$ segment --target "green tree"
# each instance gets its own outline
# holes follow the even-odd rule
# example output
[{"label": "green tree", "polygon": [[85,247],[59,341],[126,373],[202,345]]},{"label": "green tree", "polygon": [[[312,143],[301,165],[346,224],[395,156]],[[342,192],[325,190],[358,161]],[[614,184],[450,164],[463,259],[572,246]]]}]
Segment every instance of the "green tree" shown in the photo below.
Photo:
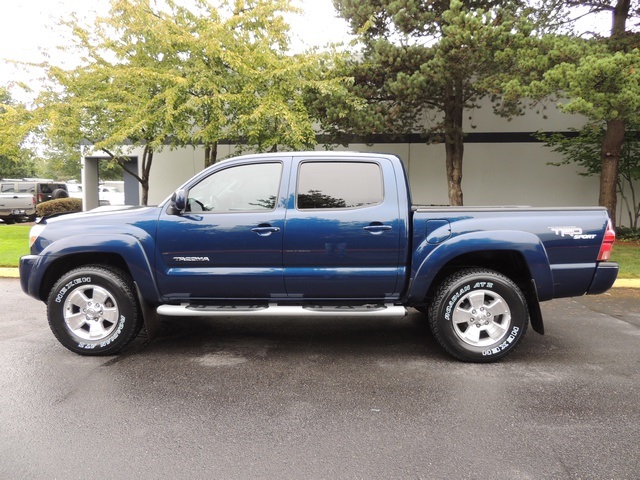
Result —
[{"label": "green tree", "polygon": [[463,117],[466,111],[476,108],[480,98],[496,93],[494,79],[496,75],[507,73],[510,63],[500,53],[507,50],[517,51],[527,45],[526,41],[533,31],[535,22],[534,10],[526,8],[520,1],[470,0],[435,0],[427,2],[418,2],[411,0],[381,0],[374,2],[361,2],[357,0],[334,0],[335,5],[341,15],[349,21],[354,31],[360,31],[364,45],[363,59],[354,66],[355,89],[370,102],[370,108],[357,118],[360,131],[396,133],[411,131],[420,131],[444,140],[449,199],[451,205],[463,205],[462,172],[464,145]]},{"label": "green tree", "polygon": [[24,106],[14,101],[6,87],[0,87],[0,178],[18,178],[35,176],[36,168],[32,150],[25,146],[28,130],[27,122],[29,115]]},{"label": "green tree", "polygon": [[610,12],[612,16],[610,37],[604,38],[596,36],[588,40],[564,37],[544,38],[539,42],[540,48],[531,50],[528,55],[518,59],[520,67],[529,72],[527,77],[523,76],[504,85],[506,96],[510,100],[527,96],[537,99],[555,94],[559,98],[558,105],[561,110],[584,115],[593,123],[605,126],[600,145],[600,174],[599,205],[606,206],[615,224],[620,156],[623,148],[627,123],[638,125],[640,116],[640,38],[637,25],[633,26],[632,19],[640,18],[640,6],[637,0],[576,0],[564,4],[567,8],[582,6],[588,8],[591,13]]},{"label": "green tree", "polygon": [[157,2],[150,0],[112,0],[110,14],[90,27],[81,26],[75,18],[65,23],[71,28],[81,64],[69,70],[45,64],[52,85],[39,99],[38,114],[47,131],[49,138],[67,145],[78,145],[84,138],[94,144],[94,149],[103,151],[126,170],[131,145],[144,148],[140,172],[129,172],[142,184],[143,204],[147,201],[150,171],[154,154],[162,149],[188,145],[205,145],[205,164],[216,162],[217,143],[224,138],[246,143],[247,147],[259,150],[275,150],[279,144],[290,149],[315,144],[314,120],[304,105],[305,92],[313,90],[327,95],[344,89],[344,79],[328,76],[318,79],[318,74],[325,74],[322,55],[287,56],[288,28],[281,13],[291,10],[288,0],[237,0],[215,7],[206,0],[196,0],[189,9],[172,0]]},{"label": "green tree", "polygon": [[[44,65],[52,85],[39,97],[36,115],[44,125],[51,143],[59,143],[68,147],[80,145],[82,141],[89,140],[96,150],[104,152],[139,181],[142,187],[142,203],[147,204],[150,170],[155,152],[163,149],[173,130],[172,116],[181,87],[181,78],[176,69],[180,60],[178,51],[171,49],[170,14],[163,11],[153,9],[150,2],[142,0],[113,0],[109,17],[99,18],[91,28],[83,27],[75,18],[66,22],[73,34],[74,45],[81,60],[80,66],[70,69],[61,68],[50,64]],[[128,171],[127,160],[131,146],[142,146],[143,152],[140,171]],[[168,2],[169,12],[175,6]]]},{"label": "green tree", "polygon": [[200,10],[196,14],[184,10],[184,15],[190,18],[195,32],[186,39],[183,67],[187,100],[175,129],[182,144],[203,144],[205,148],[205,166],[216,162],[217,143],[222,139],[236,141],[239,150],[273,151],[279,147],[294,150],[311,147],[316,144],[314,124],[317,120],[305,100],[310,95],[321,97],[338,95],[348,104],[351,100],[345,96],[347,79],[337,75],[329,68],[336,54],[312,52],[296,55],[289,54],[288,26],[281,13],[294,11],[287,0],[266,1],[238,1],[219,12],[204,1],[199,2]]},{"label": "green tree", "polygon": [[[579,174],[585,176],[600,175],[602,170],[601,151],[602,141],[605,135],[605,127],[603,123],[595,124],[591,123],[579,130],[573,131],[574,135],[553,134],[548,136],[542,133],[537,136],[556,152],[563,156],[563,160],[552,164],[556,166],[573,163],[577,164],[583,169]],[[616,181],[618,193],[622,199],[630,227],[638,228],[640,217],[640,192],[636,192],[636,185],[640,177],[640,138],[636,132],[640,129],[640,125],[629,124],[621,150],[619,160],[619,171]]]}]

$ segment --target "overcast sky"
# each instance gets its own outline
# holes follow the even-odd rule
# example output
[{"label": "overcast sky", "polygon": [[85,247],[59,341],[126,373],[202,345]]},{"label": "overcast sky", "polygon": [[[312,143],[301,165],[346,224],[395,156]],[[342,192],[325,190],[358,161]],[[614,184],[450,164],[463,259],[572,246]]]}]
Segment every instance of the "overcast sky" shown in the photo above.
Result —
[{"label": "overcast sky", "polygon": [[[53,55],[58,55],[53,48],[62,44],[64,40],[56,28],[54,19],[68,17],[71,12],[76,12],[80,18],[93,18],[95,12],[105,14],[108,10],[109,2],[105,0],[8,0],[3,3],[0,18],[0,85],[5,85],[14,80],[29,82],[36,75],[23,72],[4,60],[9,59],[30,62],[37,62],[43,59],[40,49],[45,48]],[[309,46],[321,46],[331,42],[346,41],[348,28],[344,20],[337,18],[331,0],[292,0],[293,4],[302,8],[303,14],[293,17],[292,24],[293,44],[297,50],[302,50],[302,44]]]},{"label": "overcast sky", "polygon": [[[56,26],[54,19],[68,17],[71,12],[76,12],[80,18],[93,18],[97,10],[101,14],[107,14],[109,4],[108,0],[4,0],[0,17],[0,86],[16,80],[30,83],[38,75],[25,72],[4,60],[9,59],[27,62],[37,62],[42,60],[41,48],[45,48],[53,55],[59,56],[54,47],[61,45],[65,42]],[[337,17],[331,0],[292,0],[293,4],[302,8],[303,14],[291,17],[293,47],[297,51],[303,51],[303,45],[312,46],[320,46],[333,42],[348,42],[348,28],[345,21]],[[604,15],[599,19],[589,19],[589,24],[596,27],[584,28],[586,31],[594,28],[608,31],[611,19],[609,15]]]}]

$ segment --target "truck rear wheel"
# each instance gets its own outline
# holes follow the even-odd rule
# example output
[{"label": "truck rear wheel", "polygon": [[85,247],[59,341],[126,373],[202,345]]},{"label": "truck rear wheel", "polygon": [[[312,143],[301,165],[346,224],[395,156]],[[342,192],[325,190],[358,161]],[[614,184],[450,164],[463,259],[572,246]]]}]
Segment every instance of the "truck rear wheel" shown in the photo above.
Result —
[{"label": "truck rear wheel", "polygon": [[127,345],[139,332],[143,322],[138,303],[131,280],[128,275],[116,268],[100,265],[83,267],[73,270],[62,276],[55,284],[49,295],[47,303],[47,312],[50,328],[60,343],[73,352],[84,355],[113,355]]},{"label": "truck rear wheel", "polygon": [[518,286],[506,276],[492,270],[476,269],[464,269],[450,276],[440,285],[429,309],[429,320],[431,329],[435,338],[445,350],[458,359],[470,362],[491,362],[501,359],[513,351],[526,332],[529,321],[529,314],[525,298]]}]

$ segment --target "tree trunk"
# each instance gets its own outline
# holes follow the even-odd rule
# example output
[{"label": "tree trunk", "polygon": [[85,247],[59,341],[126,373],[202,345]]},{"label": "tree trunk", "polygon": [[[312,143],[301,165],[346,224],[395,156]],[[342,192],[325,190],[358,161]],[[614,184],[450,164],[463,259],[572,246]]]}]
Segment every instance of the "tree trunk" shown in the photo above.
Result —
[{"label": "tree trunk", "polygon": [[[617,190],[619,164],[619,160],[624,140],[625,126],[625,121],[622,119],[611,119],[607,121],[605,134],[601,146],[601,172],[600,181],[599,204],[607,208],[613,224],[616,225]],[[612,45],[616,45],[615,40],[625,34],[626,30],[626,22],[629,14],[630,4],[630,0],[617,0],[613,13],[611,35]]]},{"label": "tree trunk", "polygon": [[153,157],[153,149],[147,145],[146,145],[144,149],[143,156],[142,169],[140,181],[142,189],[142,194],[141,205],[148,205],[149,181],[150,171],[152,163]]},{"label": "tree trunk", "polygon": [[601,155],[602,166],[600,180],[600,186],[599,205],[606,207],[614,225],[616,220],[617,193],[617,189],[619,165],[619,160],[624,139],[625,128],[625,124],[624,120],[617,119],[607,121],[605,134],[602,142]]},{"label": "tree trunk", "polygon": [[629,14],[631,0],[617,0],[616,4],[613,11],[613,17],[611,35],[613,37],[619,36],[625,34],[626,30],[626,22],[628,18]]},{"label": "tree trunk", "polygon": [[204,167],[206,168],[216,163],[217,161],[217,152],[218,146],[217,142],[213,142],[215,143],[205,145],[205,163]]},{"label": "tree trunk", "polygon": [[447,82],[445,89],[444,122],[445,132],[446,170],[447,177],[449,202],[451,206],[463,206],[462,177],[462,173],[464,146],[464,137],[462,125],[463,119],[463,96],[462,81],[457,79]]},{"label": "tree trunk", "polygon": [[105,148],[101,150],[106,153],[112,160],[116,161],[121,168],[127,173],[136,179],[140,183],[142,190],[142,196],[141,205],[147,205],[148,199],[149,181],[149,177],[153,156],[153,150],[147,146],[145,146],[143,154],[142,173],[139,175],[137,171],[133,171],[129,169],[127,164],[130,160],[129,157],[123,157],[114,155],[112,152]]}]

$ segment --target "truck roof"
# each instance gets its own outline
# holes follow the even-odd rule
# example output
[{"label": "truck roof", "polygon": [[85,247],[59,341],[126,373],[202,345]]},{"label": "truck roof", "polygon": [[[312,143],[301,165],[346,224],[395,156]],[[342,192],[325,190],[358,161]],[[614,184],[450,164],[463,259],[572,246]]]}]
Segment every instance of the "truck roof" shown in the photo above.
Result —
[{"label": "truck roof", "polygon": [[369,158],[373,157],[386,158],[393,157],[398,158],[396,155],[382,152],[365,152],[343,151],[294,151],[292,152],[273,152],[246,154],[244,155],[231,157],[220,161],[219,163],[235,160],[239,160],[255,158],[268,158],[272,157],[276,158],[280,158],[284,156],[289,157],[296,157],[303,156],[312,158],[316,158],[320,157],[325,158],[329,157],[330,158]]}]

